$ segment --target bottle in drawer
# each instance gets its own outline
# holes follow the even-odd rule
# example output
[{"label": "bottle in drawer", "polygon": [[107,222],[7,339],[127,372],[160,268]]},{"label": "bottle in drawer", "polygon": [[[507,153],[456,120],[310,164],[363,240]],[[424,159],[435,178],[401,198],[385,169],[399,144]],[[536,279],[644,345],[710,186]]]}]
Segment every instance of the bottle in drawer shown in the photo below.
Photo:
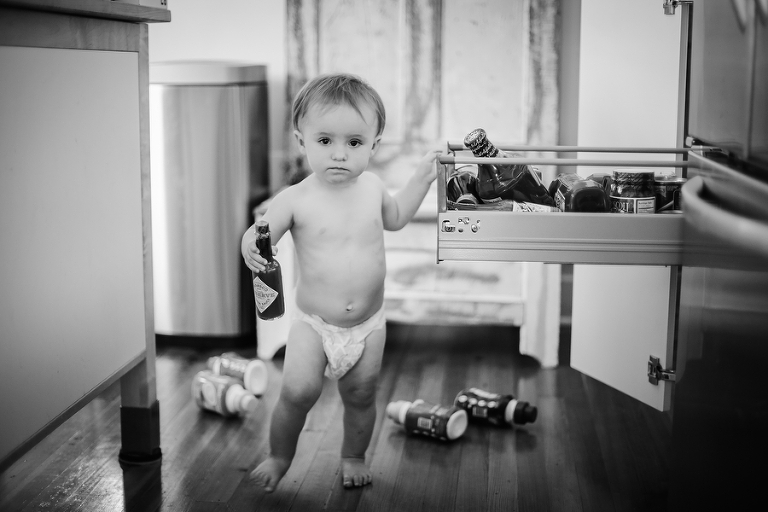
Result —
[{"label": "bottle in drawer", "polygon": [[656,202],[654,190],[654,172],[649,170],[629,169],[615,169],[613,173],[613,180],[610,194],[611,212],[634,214],[647,213],[654,214],[656,209]]},{"label": "bottle in drawer", "polygon": [[495,147],[488,139],[486,133],[483,129],[474,129],[464,139],[465,146],[470,149],[475,157],[482,158],[510,158],[510,164],[490,164],[484,163],[478,164],[477,187],[478,196],[485,203],[493,203],[505,200],[513,200],[517,202],[532,203],[554,207],[554,202],[534,169],[527,165],[515,164],[511,156]]},{"label": "bottle in drawer", "polygon": [[468,166],[457,169],[449,178],[446,187],[446,196],[449,201],[460,204],[475,205],[479,204],[480,200],[477,193],[477,181],[476,174],[471,171]]},{"label": "bottle in drawer", "polygon": [[596,182],[582,177],[575,173],[561,173],[550,183],[549,192],[559,210],[565,212],[607,212],[611,208],[603,188]]}]

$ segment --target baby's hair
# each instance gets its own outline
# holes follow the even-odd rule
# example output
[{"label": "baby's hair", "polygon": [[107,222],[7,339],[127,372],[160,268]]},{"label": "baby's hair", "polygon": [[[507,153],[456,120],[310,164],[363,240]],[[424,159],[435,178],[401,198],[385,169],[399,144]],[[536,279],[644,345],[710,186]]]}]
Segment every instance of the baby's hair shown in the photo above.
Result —
[{"label": "baby's hair", "polygon": [[362,116],[360,106],[361,102],[367,102],[373,107],[376,113],[378,124],[377,135],[381,135],[384,129],[386,118],[384,105],[378,93],[366,82],[361,78],[355,75],[343,73],[322,75],[313,79],[304,85],[297,95],[293,103],[293,123],[294,129],[299,130],[299,120],[306,114],[310,107],[316,104],[327,106],[332,105],[350,105]]}]

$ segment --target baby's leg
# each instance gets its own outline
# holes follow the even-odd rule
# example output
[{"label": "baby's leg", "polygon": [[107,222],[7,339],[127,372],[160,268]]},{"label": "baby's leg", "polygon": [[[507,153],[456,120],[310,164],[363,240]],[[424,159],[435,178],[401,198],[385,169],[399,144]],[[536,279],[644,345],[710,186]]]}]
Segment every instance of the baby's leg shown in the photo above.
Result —
[{"label": "baby's leg", "polygon": [[327,362],[320,337],[312,327],[302,321],[295,321],[291,327],[286,345],[281,391],[279,399],[273,412],[270,429],[270,456],[251,473],[251,478],[264,487],[265,491],[272,492],[287,471],[294,456],[299,436],[305,422],[307,414],[319,397],[323,386],[323,374]]},{"label": "baby's leg", "polygon": [[365,348],[359,361],[346,375],[339,380],[338,386],[344,406],[344,438],[341,452],[343,485],[348,488],[370,484],[372,478],[371,473],[365,462],[365,454],[370,442],[376,419],[376,394],[386,335],[386,327],[372,332],[367,336]]}]

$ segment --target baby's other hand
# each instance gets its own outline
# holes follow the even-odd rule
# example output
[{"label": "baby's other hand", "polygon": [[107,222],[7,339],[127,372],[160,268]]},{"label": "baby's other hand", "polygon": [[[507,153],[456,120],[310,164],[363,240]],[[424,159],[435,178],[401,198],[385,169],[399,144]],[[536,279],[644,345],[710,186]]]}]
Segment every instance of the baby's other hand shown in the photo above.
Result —
[{"label": "baby's other hand", "polygon": [[418,165],[418,172],[423,176],[429,179],[430,182],[434,180],[437,174],[434,170],[435,168],[432,162],[442,154],[442,150],[438,149],[429,150],[421,159]]},{"label": "baby's other hand", "polygon": [[[267,261],[260,253],[257,247],[256,240],[254,239],[248,243],[243,253],[243,257],[246,265],[251,271],[259,273],[264,271],[266,267]],[[272,249],[272,254],[277,255],[277,247],[273,246]]]}]

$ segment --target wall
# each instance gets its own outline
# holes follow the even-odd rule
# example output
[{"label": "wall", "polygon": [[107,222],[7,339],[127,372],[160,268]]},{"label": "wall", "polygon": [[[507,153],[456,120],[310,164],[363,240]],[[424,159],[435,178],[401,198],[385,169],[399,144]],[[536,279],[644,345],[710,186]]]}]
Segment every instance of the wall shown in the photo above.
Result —
[{"label": "wall", "polygon": [[286,141],[278,135],[284,133],[286,76],[285,53],[285,32],[286,0],[221,0],[214,2],[207,0],[177,0],[169,2],[172,19],[171,23],[149,24],[149,58],[151,62],[178,60],[223,60],[267,65],[270,126],[270,175],[273,186],[282,180]]}]

